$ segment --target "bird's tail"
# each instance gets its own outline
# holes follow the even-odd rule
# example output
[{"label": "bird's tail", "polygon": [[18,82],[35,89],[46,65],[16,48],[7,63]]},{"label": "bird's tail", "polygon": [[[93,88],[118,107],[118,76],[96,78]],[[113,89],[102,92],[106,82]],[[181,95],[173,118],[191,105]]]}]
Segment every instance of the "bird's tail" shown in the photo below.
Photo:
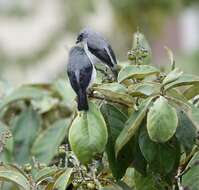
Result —
[{"label": "bird's tail", "polygon": [[80,111],[84,110],[87,111],[89,109],[88,104],[87,96],[86,91],[79,90],[77,97],[78,109]]}]

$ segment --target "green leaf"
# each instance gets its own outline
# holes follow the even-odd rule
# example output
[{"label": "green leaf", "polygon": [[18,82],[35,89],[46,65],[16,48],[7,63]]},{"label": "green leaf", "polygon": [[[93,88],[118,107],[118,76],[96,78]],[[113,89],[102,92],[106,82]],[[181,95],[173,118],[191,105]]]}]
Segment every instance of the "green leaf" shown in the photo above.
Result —
[{"label": "green leaf", "polygon": [[39,99],[33,99],[31,102],[31,103],[35,110],[36,110],[41,114],[45,113],[56,107],[58,105],[59,101],[57,98],[53,98],[49,96],[44,96],[43,98]]},{"label": "green leaf", "polygon": [[184,96],[179,90],[175,89],[170,89],[166,91],[166,95],[169,97],[172,97],[178,99],[180,101],[184,102],[186,105],[188,103],[186,97],[184,97]]},{"label": "green leaf", "polygon": [[116,159],[115,157],[115,153],[114,146],[116,139],[122,130],[127,119],[127,116],[120,110],[114,106],[110,104],[103,104],[101,108],[101,112],[102,112],[106,122],[108,130],[108,140],[106,148],[107,155],[108,157],[109,165],[113,175],[116,179],[120,179],[124,175],[126,170],[129,166],[132,161],[133,157],[132,152],[132,142],[126,144]]},{"label": "green leaf", "polygon": [[134,176],[134,172],[135,172],[134,168],[130,167],[126,170],[126,172],[122,180],[131,188],[133,188],[135,186],[134,179],[133,180]]},{"label": "green leaf", "polygon": [[169,73],[168,74],[164,79],[162,83],[164,86],[168,84],[177,80],[178,78],[179,80],[179,77],[184,73],[178,68],[176,68]]},{"label": "green leaf", "polygon": [[[6,138],[6,142],[3,143],[3,150],[0,155],[0,159],[3,163],[8,164],[13,162],[13,153],[14,147],[13,136],[10,136],[7,140]],[[0,137],[1,141],[3,140],[2,137]],[[1,144],[0,142],[0,146],[2,146]]]},{"label": "green leaf", "polygon": [[18,118],[18,119],[13,128],[14,143],[16,148],[15,151],[15,157],[17,162],[21,164],[24,164],[30,161],[30,149],[37,135],[41,124],[40,117],[36,111],[31,108],[33,107],[29,107],[28,109],[23,111]]},{"label": "green leaf", "polygon": [[190,116],[193,122],[197,129],[198,131],[199,129],[199,108],[194,106],[193,104],[191,107],[191,112]]},{"label": "green leaf", "polygon": [[54,190],[53,187],[54,183],[53,182],[49,182],[45,187],[44,190]]},{"label": "green leaf", "polygon": [[89,103],[89,111],[85,112],[79,112],[72,124],[69,131],[69,140],[71,147],[73,151],[77,157],[83,164],[87,164],[92,160],[93,156],[104,151],[108,139],[108,135],[107,131],[106,124],[102,115],[99,110],[94,103]]},{"label": "green leaf", "polygon": [[2,152],[4,147],[6,144],[6,143],[12,135],[9,129],[5,124],[0,121],[0,154]]},{"label": "green leaf", "polygon": [[115,155],[115,151],[114,149],[115,141],[122,130],[127,119],[127,116],[117,108],[115,106],[108,104],[104,104],[101,109],[107,124],[109,135],[108,142],[106,147],[106,151],[108,156],[109,165],[113,175],[116,179],[119,179],[123,177],[126,171],[126,169],[130,166],[131,162],[137,170],[143,173],[145,173],[146,162],[142,155],[137,142],[137,138],[132,138],[122,149],[119,153],[116,159]]},{"label": "green leaf", "polygon": [[72,104],[71,103],[72,100],[74,100],[76,95],[75,94],[69,82],[70,81],[62,80],[64,79],[60,79],[56,80],[53,84],[53,87],[57,92],[60,96],[64,102],[65,104],[66,102],[67,106],[71,107]]},{"label": "green leaf", "polygon": [[52,159],[56,154],[59,146],[63,140],[67,135],[68,131],[69,120],[67,119],[63,119],[55,122],[53,125],[42,132],[41,133],[36,139],[31,150],[33,156],[34,154],[35,158],[41,162],[48,164],[49,164]]},{"label": "green leaf", "polygon": [[31,186],[26,176],[17,168],[13,166],[7,165],[0,165],[0,181],[9,181],[14,183],[18,185],[17,186],[25,190],[30,190],[31,188]]},{"label": "green leaf", "polygon": [[134,178],[136,189],[137,190],[161,190],[157,188],[156,185],[155,181],[153,176],[149,175],[150,176],[144,176],[140,174],[141,173],[135,171],[134,174]]},{"label": "green leaf", "polygon": [[139,84],[134,84],[128,88],[128,92],[134,97],[145,97],[157,94],[160,92],[160,84],[156,83],[137,83]]},{"label": "green leaf", "polygon": [[[134,142],[132,149],[133,149],[133,160],[132,164],[135,170],[136,170],[141,173],[141,174],[146,175],[147,164],[146,160],[143,155],[140,148],[139,144],[139,140],[138,136],[139,137],[137,133],[133,138]],[[143,121],[142,126],[143,124],[146,121]]]},{"label": "green leaf", "polygon": [[180,148],[177,141],[175,140],[174,140],[170,143],[163,143],[165,144],[160,143],[156,143],[154,142],[150,139],[146,129],[147,128],[143,126],[141,129],[139,136],[139,144],[141,151],[143,155],[147,161],[152,170],[156,172],[160,173],[166,176],[167,174],[172,173],[172,171],[177,169],[176,167],[176,163],[179,163],[180,153]]},{"label": "green leaf", "polygon": [[105,97],[109,97],[110,99],[118,101],[122,103],[124,103],[128,105],[132,105],[134,101],[134,100],[129,94],[128,96],[128,91],[126,87],[121,84],[117,83],[107,83],[109,84],[105,84],[97,86],[98,87],[93,87],[93,89],[99,92],[105,96]]},{"label": "green leaf", "polygon": [[154,103],[152,107],[151,107],[147,116],[147,128],[150,139],[156,142],[165,142],[169,140],[175,133],[178,123],[178,119],[176,111],[173,107],[169,105],[168,101],[162,96],[160,96]]},{"label": "green leaf", "polygon": [[53,167],[46,167],[38,171],[37,172],[34,177],[35,180],[37,184],[39,184],[43,181],[52,176],[55,175],[55,174],[58,170],[59,169],[55,166],[51,166]]},{"label": "green leaf", "polygon": [[111,185],[104,187],[102,187],[98,190],[123,190],[121,187],[115,184],[116,185]]},{"label": "green leaf", "polygon": [[197,95],[199,94],[199,85],[197,84],[198,85],[193,85],[189,88],[184,91],[183,94],[188,100],[192,99],[193,98]]},{"label": "green leaf", "polygon": [[168,55],[170,62],[172,71],[173,70],[175,69],[175,63],[174,56],[172,50],[167,47],[165,47],[165,49]]},{"label": "green leaf", "polygon": [[151,99],[148,99],[140,105],[139,110],[132,113],[128,120],[127,120],[123,129],[116,140],[115,147],[115,149],[116,157],[120,151],[121,151],[124,146],[135,134],[139,128],[140,124],[141,126],[142,121],[144,118],[153,98],[149,98]]},{"label": "green leaf", "polygon": [[0,104],[0,110],[2,109],[9,104],[19,100],[25,99],[23,100],[34,99],[39,99],[45,96],[49,95],[49,91],[48,91],[44,89],[33,87],[27,85],[23,85],[25,86],[22,86],[18,88],[11,93],[3,99],[3,100]]},{"label": "green leaf", "polygon": [[178,126],[175,134],[179,142],[180,142],[184,149],[187,154],[189,154],[191,151],[195,143],[196,137],[196,129],[193,123],[186,113],[185,112],[181,110],[182,111],[178,111]]},{"label": "green leaf", "polygon": [[136,190],[160,190],[171,189],[171,187],[169,187],[169,186],[166,181],[164,181],[161,177],[161,181],[160,179],[160,176],[155,176],[154,173],[149,173],[148,175],[144,176],[140,174],[141,173],[135,171],[134,178]]},{"label": "green leaf", "polygon": [[165,89],[168,90],[168,89],[180,86],[188,85],[199,84],[199,77],[195,75],[187,74],[182,74],[178,79],[173,82],[168,84],[168,85],[165,86]]},{"label": "green leaf", "polygon": [[5,123],[0,122],[0,160],[5,163],[11,163],[13,158],[13,149],[14,145],[13,140],[13,136],[10,130],[7,125],[3,124]]},{"label": "green leaf", "polygon": [[102,187],[98,190],[131,190],[131,188],[127,186],[124,182],[120,181],[120,182],[110,184],[110,185],[103,187]]},{"label": "green leaf", "polygon": [[199,184],[199,152],[197,152],[191,160],[188,165],[190,168],[182,177],[182,184],[184,188],[192,190],[198,190]]},{"label": "green leaf", "polygon": [[70,182],[70,180],[72,173],[73,169],[71,168],[67,168],[64,173],[61,174],[57,179],[53,187],[53,189],[60,190],[66,190]]},{"label": "green leaf", "polygon": [[147,65],[128,65],[130,66],[126,66],[126,67],[121,69],[118,75],[118,82],[120,83],[127,79],[132,78],[139,79],[143,79],[147,76],[157,74],[159,74],[159,70],[154,67]]},{"label": "green leaf", "polygon": [[109,83],[100,85],[92,88],[94,88],[96,90],[104,92],[102,91],[108,91],[117,93],[124,94],[128,92],[127,88],[123,85],[116,82],[112,82],[114,83]]}]

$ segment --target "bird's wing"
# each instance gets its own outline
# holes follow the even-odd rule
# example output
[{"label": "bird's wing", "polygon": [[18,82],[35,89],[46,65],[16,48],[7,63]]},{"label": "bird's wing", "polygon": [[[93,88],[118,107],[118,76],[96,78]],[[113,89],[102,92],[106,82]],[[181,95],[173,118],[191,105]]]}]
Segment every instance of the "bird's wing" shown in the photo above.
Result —
[{"label": "bird's wing", "polygon": [[101,37],[92,35],[87,40],[87,42],[88,50],[99,59],[103,62],[107,64],[109,67],[113,67],[116,62],[116,58],[114,53],[110,45]]},{"label": "bird's wing", "polygon": [[90,60],[83,49],[80,49],[76,47],[73,51],[69,57],[69,61],[67,66],[67,70],[70,82],[72,87],[76,93],[81,89],[82,91],[86,90],[89,85],[91,79],[93,67],[91,62]]},{"label": "bird's wing", "polygon": [[83,69],[80,70],[79,77],[79,84],[82,90],[86,90],[88,87],[91,81],[92,74],[93,70],[93,67],[91,63],[90,63],[86,66],[81,68]]},{"label": "bird's wing", "polygon": [[110,45],[109,45],[105,47],[105,50],[110,58],[113,65],[117,64],[116,57]]}]

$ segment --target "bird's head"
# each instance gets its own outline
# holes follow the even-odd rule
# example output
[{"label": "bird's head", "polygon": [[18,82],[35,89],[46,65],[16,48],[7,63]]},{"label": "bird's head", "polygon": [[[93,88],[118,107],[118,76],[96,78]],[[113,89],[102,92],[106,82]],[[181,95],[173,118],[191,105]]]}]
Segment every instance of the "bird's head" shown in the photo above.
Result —
[{"label": "bird's head", "polygon": [[84,28],[78,35],[77,37],[76,44],[82,42],[86,39],[87,39],[90,33],[92,33],[92,30],[89,28]]}]

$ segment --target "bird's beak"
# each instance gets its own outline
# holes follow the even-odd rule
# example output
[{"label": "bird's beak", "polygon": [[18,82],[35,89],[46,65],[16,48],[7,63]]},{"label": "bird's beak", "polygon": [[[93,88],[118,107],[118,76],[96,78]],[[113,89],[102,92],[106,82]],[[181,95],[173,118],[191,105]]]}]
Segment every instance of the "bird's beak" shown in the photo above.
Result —
[{"label": "bird's beak", "polygon": [[76,41],[76,44],[80,43],[80,40],[78,38]]}]

